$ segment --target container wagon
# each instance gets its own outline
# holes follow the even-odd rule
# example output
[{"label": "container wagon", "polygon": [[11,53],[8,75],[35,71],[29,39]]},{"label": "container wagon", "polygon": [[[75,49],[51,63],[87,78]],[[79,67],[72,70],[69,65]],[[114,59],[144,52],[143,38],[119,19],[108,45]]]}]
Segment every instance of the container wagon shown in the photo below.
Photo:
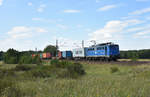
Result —
[{"label": "container wagon", "polygon": [[77,48],[72,50],[74,51],[72,52],[73,54],[73,58],[76,59],[85,59],[86,57],[86,49],[88,48]]},{"label": "container wagon", "polygon": [[65,59],[72,59],[72,51],[63,51],[62,54],[62,58]]},{"label": "container wagon", "polygon": [[42,56],[43,59],[51,59],[52,58],[51,53],[43,53]]},{"label": "container wagon", "polygon": [[62,59],[62,52],[58,52],[58,59]]}]

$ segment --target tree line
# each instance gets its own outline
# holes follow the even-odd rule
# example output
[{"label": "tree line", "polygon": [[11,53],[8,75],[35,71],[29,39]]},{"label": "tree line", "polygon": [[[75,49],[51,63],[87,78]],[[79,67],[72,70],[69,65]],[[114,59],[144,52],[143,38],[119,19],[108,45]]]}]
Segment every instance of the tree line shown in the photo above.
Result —
[{"label": "tree line", "polygon": [[34,56],[36,57],[32,58],[32,54],[43,53],[43,52],[46,53],[50,53],[54,56],[56,56],[56,52],[58,51],[58,48],[52,45],[48,45],[48,47],[47,45],[43,51],[31,51],[33,50],[27,51],[21,51],[21,52],[16,50],[12,48],[9,49],[5,52],[1,51],[0,54],[0,61],[3,61],[8,64],[31,64],[29,63],[36,64],[40,64],[41,61],[39,56]]},{"label": "tree line", "polygon": [[150,49],[145,49],[143,50],[132,50],[124,51],[120,51],[120,58],[125,59],[137,58],[142,59],[149,59],[150,57]]},{"label": "tree line", "polygon": [[[24,51],[20,52],[14,49],[10,49],[5,52],[1,51],[0,52],[0,61],[3,61],[8,64],[13,64],[24,63],[28,64],[29,63],[37,63],[35,62],[39,60],[38,56],[34,58],[36,58],[37,59],[32,59],[31,55],[34,54],[38,53],[42,53],[45,52],[45,53],[49,52],[54,56],[56,56],[56,52],[58,52],[58,48],[52,45],[48,45],[48,47],[47,45],[43,51]],[[143,50],[132,50],[124,51],[120,51],[120,58],[123,59],[134,59],[132,58],[141,59],[149,59],[150,57],[150,49],[147,49]]]}]

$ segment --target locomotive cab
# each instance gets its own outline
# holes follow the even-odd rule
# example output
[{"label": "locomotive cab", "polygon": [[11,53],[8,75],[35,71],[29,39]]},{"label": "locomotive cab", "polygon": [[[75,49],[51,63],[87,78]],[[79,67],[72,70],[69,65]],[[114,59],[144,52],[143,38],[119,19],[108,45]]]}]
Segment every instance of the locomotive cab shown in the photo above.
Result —
[{"label": "locomotive cab", "polygon": [[117,45],[110,45],[109,47],[109,51],[110,55],[109,53],[110,57],[110,58],[114,59],[114,60],[118,58],[119,58],[120,53],[119,50],[119,46]]}]

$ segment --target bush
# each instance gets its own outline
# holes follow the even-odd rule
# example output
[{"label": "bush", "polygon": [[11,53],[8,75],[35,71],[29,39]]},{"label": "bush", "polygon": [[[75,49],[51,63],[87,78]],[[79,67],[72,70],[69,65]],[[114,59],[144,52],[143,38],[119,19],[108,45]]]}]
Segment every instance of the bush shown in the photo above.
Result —
[{"label": "bush", "polygon": [[59,68],[57,67],[61,67],[61,64],[59,60],[58,59],[55,59],[51,60],[50,65],[51,63],[51,66],[55,67]]},{"label": "bush", "polygon": [[15,68],[16,71],[28,71],[32,69],[33,67],[34,66],[24,65],[17,65]]},{"label": "bush", "polygon": [[79,63],[74,63],[70,65],[67,67],[67,68],[70,73],[75,72],[79,74],[80,75],[84,75],[85,73],[85,72],[82,65]]},{"label": "bush", "polygon": [[37,67],[32,69],[32,70],[29,71],[24,73],[24,75],[28,77],[39,78],[44,78],[52,76],[51,75],[51,70],[50,66],[37,66]]},{"label": "bush", "polygon": [[32,59],[32,63],[34,64],[41,65],[42,63],[42,62],[41,58],[37,55]]},{"label": "bush", "polygon": [[13,49],[9,49],[4,55],[4,62],[8,64],[17,64],[19,61],[19,52]]},{"label": "bush", "polygon": [[131,61],[138,61],[138,58],[131,58]]},{"label": "bush", "polygon": [[118,67],[111,67],[110,69],[112,74],[113,73],[114,73],[119,71]]},{"label": "bush", "polygon": [[6,59],[8,61],[5,61],[5,63],[10,64],[17,64],[18,63],[18,59],[15,57],[8,57],[10,58]]},{"label": "bush", "polygon": [[19,64],[34,64],[41,65],[42,63],[42,61],[39,56],[36,56],[32,58],[30,55],[23,55],[20,59]]},{"label": "bush", "polygon": [[32,57],[31,56],[27,56],[25,55],[21,57],[19,61],[19,64],[32,64]]},{"label": "bush", "polygon": [[71,62],[63,60],[64,61],[60,61],[61,67],[64,68],[68,67],[71,63],[72,64]]},{"label": "bush", "polygon": [[83,68],[82,64],[78,63],[74,63],[66,61],[63,61],[59,62],[60,66],[59,67],[59,71],[55,72],[57,73],[57,77],[66,78],[79,78],[77,77],[81,76],[85,74],[85,70]]},{"label": "bush", "polygon": [[15,69],[11,69],[14,71],[26,71],[24,72],[23,72],[22,76],[25,78],[43,78],[50,77],[54,76],[52,77],[63,78],[77,78],[85,74],[85,70],[83,68],[82,64],[78,63],[74,63],[67,61],[52,60],[51,63],[51,65],[49,66],[38,65],[34,66],[28,65],[17,65]]}]

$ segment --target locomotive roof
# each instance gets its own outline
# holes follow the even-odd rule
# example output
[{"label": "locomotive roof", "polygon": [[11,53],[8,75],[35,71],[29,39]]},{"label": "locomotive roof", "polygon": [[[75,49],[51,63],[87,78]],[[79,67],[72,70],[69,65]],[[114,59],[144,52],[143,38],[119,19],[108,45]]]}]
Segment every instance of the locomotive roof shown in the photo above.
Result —
[{"label": "locomotive roof", "polygon": [[111,45],[118,45],[111,42],[107,42],[109,43],[103,43],[95,45],[90,46],[93,47],[98,46]]}]

